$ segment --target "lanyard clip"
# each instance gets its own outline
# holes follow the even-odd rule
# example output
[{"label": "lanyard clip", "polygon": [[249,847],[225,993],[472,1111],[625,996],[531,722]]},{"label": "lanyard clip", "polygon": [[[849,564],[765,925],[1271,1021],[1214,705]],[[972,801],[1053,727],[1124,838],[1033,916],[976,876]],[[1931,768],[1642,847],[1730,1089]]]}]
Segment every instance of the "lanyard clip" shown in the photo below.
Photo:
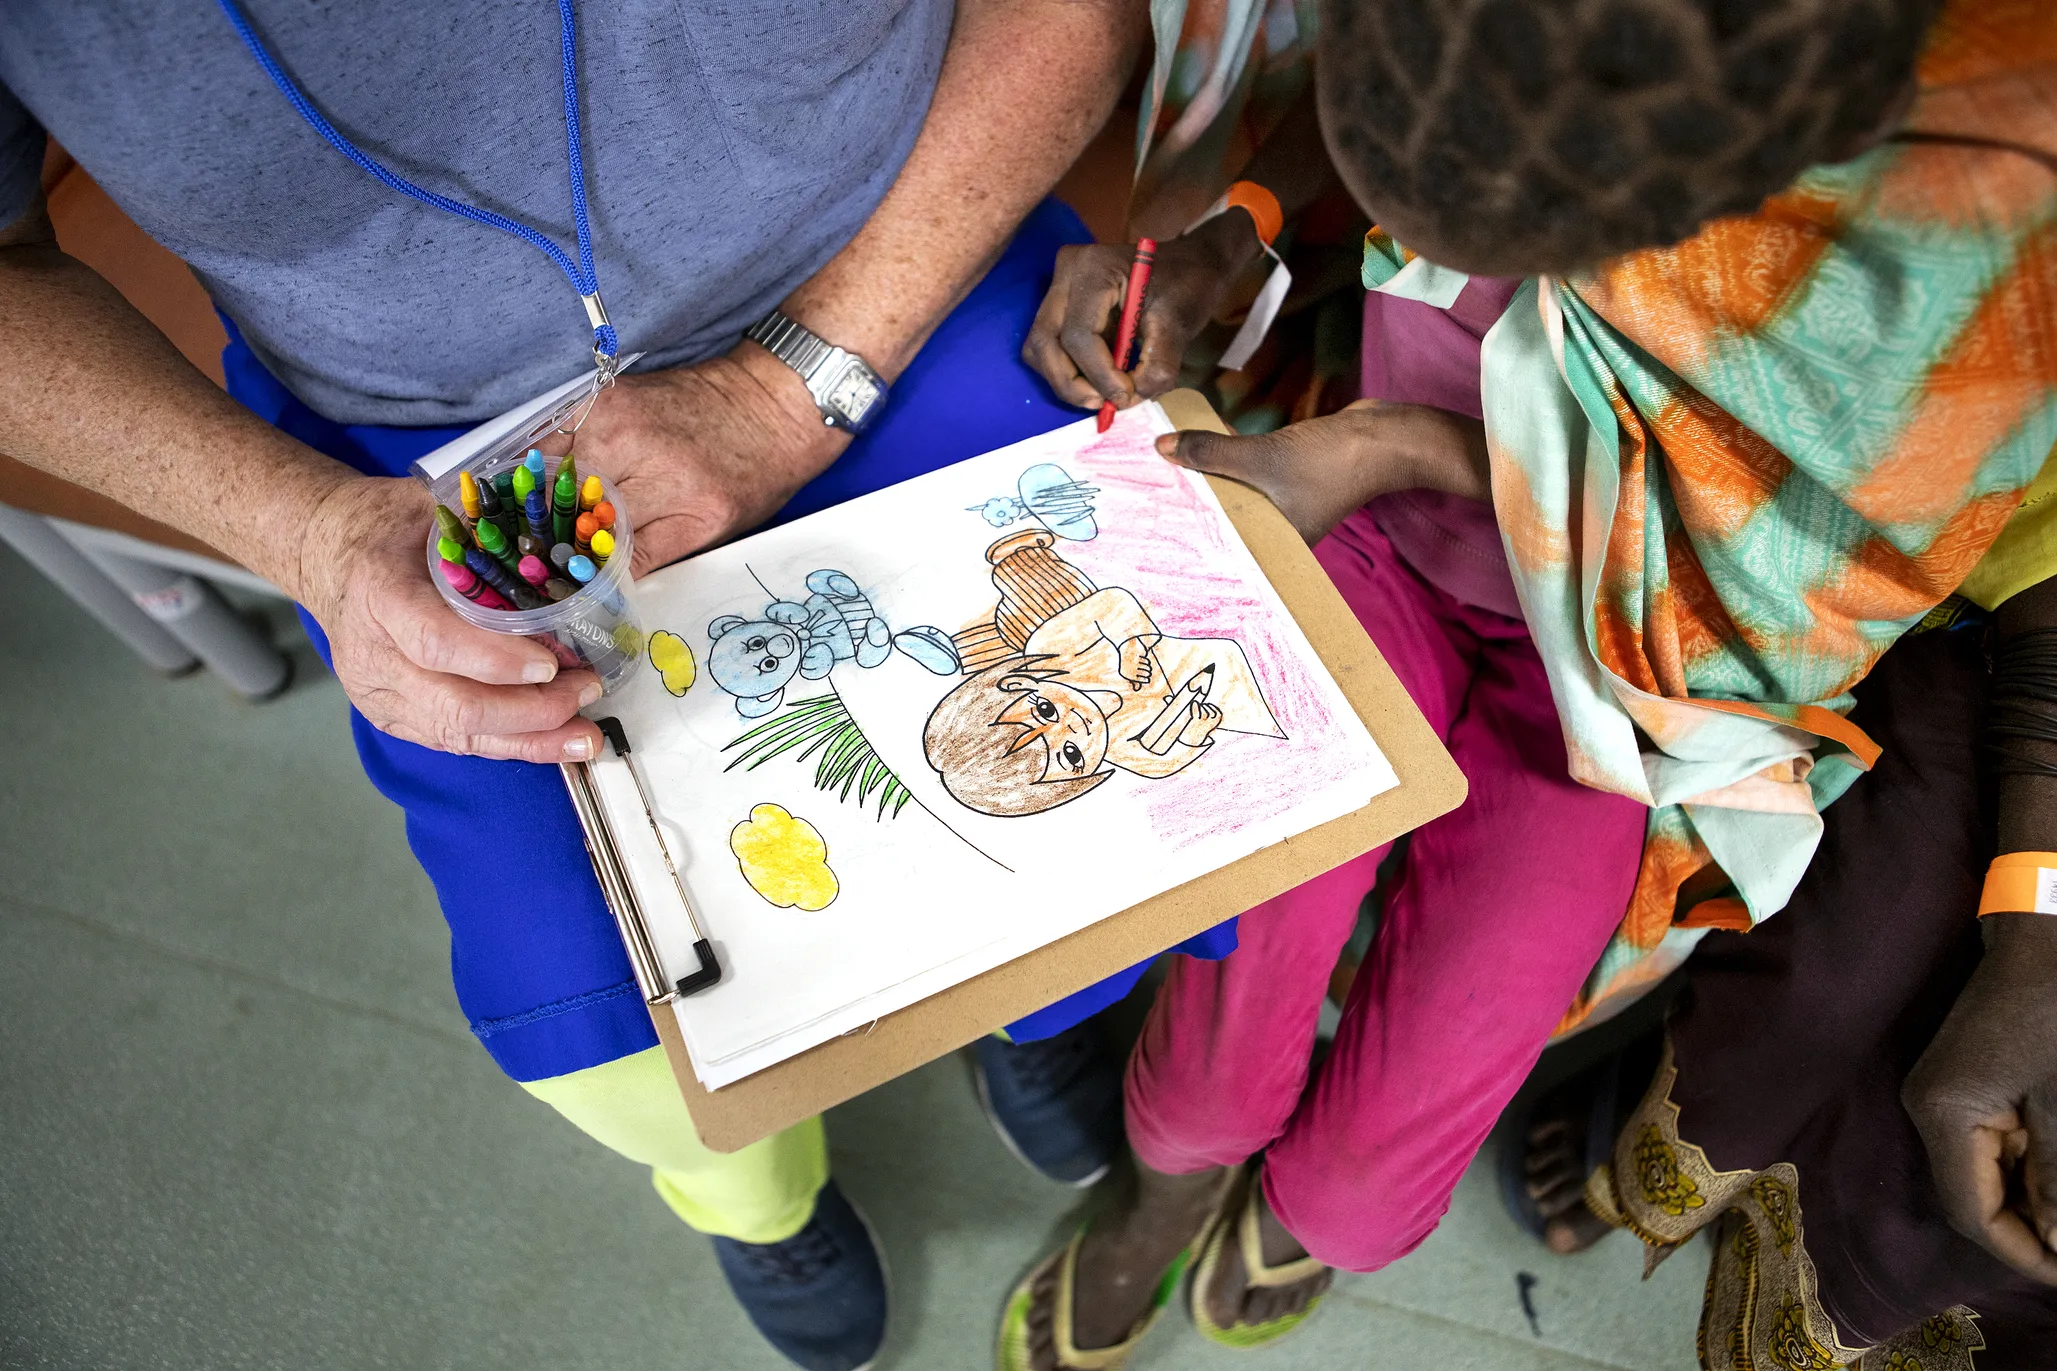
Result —
[{"label": "lanyard clip", "polygon": [[604,389],[612,384],[618,371],[618,338],[609,318],[601,295],[596,291],[580,296],[594,333],[593,353],[599,374],[598,387]]}]

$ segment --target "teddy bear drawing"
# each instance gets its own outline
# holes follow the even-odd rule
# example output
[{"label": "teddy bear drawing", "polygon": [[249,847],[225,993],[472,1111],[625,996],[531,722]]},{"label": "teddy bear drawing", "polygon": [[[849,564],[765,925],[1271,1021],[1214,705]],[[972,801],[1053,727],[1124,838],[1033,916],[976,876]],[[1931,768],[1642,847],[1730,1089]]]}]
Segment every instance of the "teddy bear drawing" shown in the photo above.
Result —
[{"label": "teddy bear drawing", "polygon": [[778,707],[792,679],[816,680],[827,676],[838,664],[854,661],[861,669],[879,666],[897,649],[933,673],[946,676],[959,670],[958,656],[949,635],[932,626],[917,626],[894,634],[853,579],[841,571],[820,568],[806,576],[807,599],[800,602],[773,600],[756,620],[733,614],[719,617],[709,625],[708,673],[720,689],[734,697],[739,716],[757,719]]}]

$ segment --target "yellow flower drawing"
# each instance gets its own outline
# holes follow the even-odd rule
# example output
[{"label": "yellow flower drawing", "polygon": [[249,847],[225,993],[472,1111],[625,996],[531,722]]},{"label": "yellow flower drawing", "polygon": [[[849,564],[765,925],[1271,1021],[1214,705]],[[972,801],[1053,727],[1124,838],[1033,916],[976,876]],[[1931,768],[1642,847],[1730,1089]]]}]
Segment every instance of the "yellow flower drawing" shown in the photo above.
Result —
[{"label": "yellow flower drawing", "polygon": [[648,652],[652,664],[659,672],[667,691],[675,697],[684,696],[696,678],[696,661],[690,646],[676,634],[661,630],[649,635]]},{"label": "yellow flower drawing", "polygon": [[760,896],[775,907],[817,911],[827,907],[839,894],[839,882],[827,863],[828,849],[825,841],[815,826],[774,803],[760,803],[751,810],[750,817],[732,830],[729,844],[745,879]]}]

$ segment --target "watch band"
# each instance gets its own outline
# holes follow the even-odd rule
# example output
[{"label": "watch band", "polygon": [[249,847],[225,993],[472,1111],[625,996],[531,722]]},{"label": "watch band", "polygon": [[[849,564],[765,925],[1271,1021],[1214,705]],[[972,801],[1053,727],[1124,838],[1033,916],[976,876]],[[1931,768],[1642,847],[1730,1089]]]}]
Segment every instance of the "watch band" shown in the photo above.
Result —
[{"label": "watch band", "polygon": [[861,431],[880,408],[889,388],[861,356],[831,344],[776,308],[746,330],[746,335],[796,372],[807,387],[826,425],[854,433]]}]

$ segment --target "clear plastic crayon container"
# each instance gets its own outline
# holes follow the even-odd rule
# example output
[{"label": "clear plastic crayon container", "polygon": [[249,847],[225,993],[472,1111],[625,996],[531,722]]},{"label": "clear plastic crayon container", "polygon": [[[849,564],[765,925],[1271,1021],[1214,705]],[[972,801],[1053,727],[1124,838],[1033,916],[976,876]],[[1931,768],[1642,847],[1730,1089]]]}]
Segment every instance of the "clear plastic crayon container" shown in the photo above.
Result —
[{"label": "clear plastic crayon container", "polygon": [[[527,636],[550,648],[564,668],[592,668],[610,693],[627,680],[644,650],[645,636],[636,616],[629,570],[634,547],[630,521],[611,482],[601,476],[602,495],[616,510],[614,551],[589,582],[561,600],[525,610],[503,610],[477,605],[456,590],[440,571],[440,527],[431,519],[426,540],[427,572],[451,609],[466,621],[493,632]],[[525,442],[513,451],[491,451],[461,467],[482,483],[521,464],[529,445]],[[447,499],[440,480],[430,485],[440,502],[462,515],[456,468],[447,473]],[[545,457],[546,484],[554,481],[559,459]],[[569,573],[552,565],[551,574],[572,580]]]}]

